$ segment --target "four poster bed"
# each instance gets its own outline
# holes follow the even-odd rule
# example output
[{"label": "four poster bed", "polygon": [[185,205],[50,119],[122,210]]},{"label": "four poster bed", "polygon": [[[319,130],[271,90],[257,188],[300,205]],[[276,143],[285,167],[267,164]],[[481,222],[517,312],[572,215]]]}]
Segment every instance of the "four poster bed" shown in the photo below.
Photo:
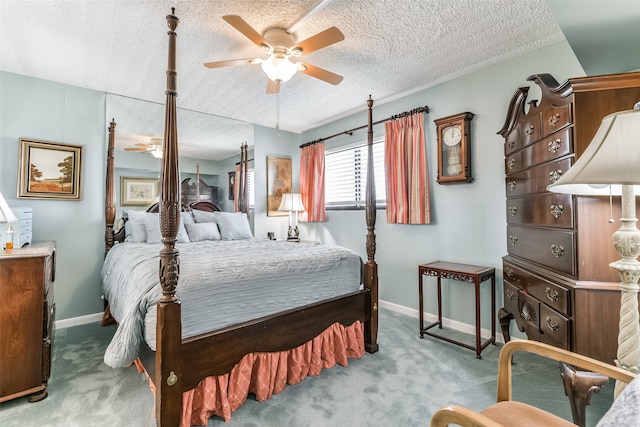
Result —
[{"label": "four poster bed", "polygon": [[[231,413],[245,401],[248,393],[254,393],[259,401],[283,389],[287,383],[294,384],[337,362],[345,366],[348,358],[378,351],[378,277],[375,259],[375,202],[374,173],[368,173],[366,205],[366,263],[351,250],[336,247],[263,241],[250,236],[223,238],[228,221],[245,228],[246,215],[239,213],[223,213],[212,203],[200,202],[184,207],[180,199],[176,110],[176,28],[179,22],[173,11],[167,17],[169,41],[164,139],[160,184],[160,200],[143,220],[147,242],[128,241],[126,228],[114,231],[116,216],[114,161],[115,121],[109,126],[105,211],[106,223],[103,286],[109,305],[105,314],[111,313],[119,325],[105,358],[108,365],[121,366],[133,362],[148,375],[155,395],[157,425],[169,426],[206,424],[209,416],[218,415],[228,420]],[[191,220],[214,217],[221,239],[194,239],[190,232],[184,244],[184,226],[189,232]],[[372,140],[372,100],[368,99],[369,170],[373,169]],[[219,280],[237,290],[217,294],[210,282]],[[268,298],[257,293],[272,284],[277,288]],[[260,270],[258,276],[243,276],[237,281],[239,274],[248,270]],[[295,288],[302,289],[303,297],[288,300]],[[130,236],[134,235],[134,217],[129,217]],[[246,147],[242,148],[243,167],[246,172]],[[143,283],[145,290],[133,290],[135,283]],[[204,276],[205,287],[196,287]],[[222,317],[203,317],[220,312]]]}]

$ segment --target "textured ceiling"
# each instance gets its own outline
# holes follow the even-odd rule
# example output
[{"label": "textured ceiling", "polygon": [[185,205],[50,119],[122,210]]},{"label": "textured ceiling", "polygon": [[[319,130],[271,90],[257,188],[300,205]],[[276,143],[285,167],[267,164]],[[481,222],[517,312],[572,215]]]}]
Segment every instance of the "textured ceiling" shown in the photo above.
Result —
[{"label": "textured ceiling", "polygon": [[[280,96],[266,94],[267,79],[258,64],[218,69],[205,69],[203,62],[264,56],[262,51],[223,19],[222,15],[238,15],[260,33],[272,26],[288,27],[318,4],[318,0],[228,0],[206,1],[126,0],[93,1],[68,0],[26,1],[0,0],[0,66],[2,70],[157,103],[164,103],[167,39],[165,17],[173,6],[180,21],[178,28],[178,106],[186,110],[214,115],[215,127],[220,127],[219,116],[275,128],[277,120],[282,130],[302,132],[364,109],[369,94],[380,104],[566,39],[544,0],[326,0],[320,10],[300,25],[295,34],[299,41],[335,25],[345,34],[345,40],[305,56],[305,61],[345,77],[336,87],[301,73],[282,85]],[[201,126],[210,138],[203,144],[195,130],[187,142],[185,124],[179,122],[182,150],[198,157],[224,158],[229,152],[212,150],[211,128]],[[111,108],[107,114],[117,114],[118,129],[136,135],[138,131],[132,122],[133,112]],[[240,141],[233,140],[232,152],[237,153]]]}]

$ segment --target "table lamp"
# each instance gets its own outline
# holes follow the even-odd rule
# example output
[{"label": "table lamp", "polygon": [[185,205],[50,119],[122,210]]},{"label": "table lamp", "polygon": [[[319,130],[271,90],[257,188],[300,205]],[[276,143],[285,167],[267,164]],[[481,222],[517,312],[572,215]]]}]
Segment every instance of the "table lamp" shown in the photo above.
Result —
[{"label": "table lamp", "polygon": [[283,194],[281,203],[278,209],[280,211],[289,211],[289,223],[287,240],[292,241],[299,241],[298,218],[298,212],[305,210],[299,193],[287,193]]},{"label": "table lamp", "polygon": [[[17,221],[17,217],[13,213],[1,193],[0,194],[0,223],[11,223]],[[13,228],[9,225],[7,229],[6,249],[13,249]]]},{"label": "table lamp", "polygon": [[[616,365],[638,374],[640,367],[640,317],[638,311],[638,300],[640,269],[638,258],[640,254],[640,232],[637,227],[635,193],[640,194],[640,102],[633,110],[617,112],[603,118],[601,125],[590,144],[572,167],[556,182],[547,187],[547,191],[579,195],[621,195],[622,211],[621,226],[613,235],[613,244],[621,259],[608,264],[619,272],[621,279],[621,298],[620,319]],[[617,381],[614,396],[618,396],[626,384]]]}]

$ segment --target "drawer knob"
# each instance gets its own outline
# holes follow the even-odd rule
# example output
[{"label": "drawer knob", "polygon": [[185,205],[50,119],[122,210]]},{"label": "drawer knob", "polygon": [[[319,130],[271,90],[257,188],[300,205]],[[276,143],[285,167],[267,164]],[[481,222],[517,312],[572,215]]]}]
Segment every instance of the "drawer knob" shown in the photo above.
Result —
[{"label": "drawer knob", "polygon": [[535,127],[534,129],[534,125],[529,125],[529,126],[525,131],[525,133],[529,136],[531,136],[533,134]]},{"label": "drawer knob", "polygon": [[510,216],[515,216],[517,213],[517,207],[513,206],[510,206],[509,209],[509,213],[512,215]]},{"label": "drawer knob", "polygon": [[515,167],[516,161],[514,158],[512,158],[508,160],[507,165],[509,169],[513,169]]},{"label": "drawer knob", "polygon": [[554,126],[559,122],[560,118],[560,113],[556,113],[548,118],[548,121],[549,125]]},{"label": "drawer knob", "polygon": [[513,278],[514,276],[514,272],[512,268],[511,267],[507,267],[505,271],[507,276],[510,278]]},{"label": "drawer knob", "polygon": [[515,246],[518,240],[518,237],[516,236],[511,235],[510,234],[509,239],[511,243],[511,244]]},{"label": "drawer knob", "polygon": [[563,205],[551,205],[550,212],[553,217],[557,219],[558,218],[563,214],[564,209]]},{"label": "drawer knob", "polygon": [[546,320],[546,324],[549,330],[553,333],[554,333],[558,332],[559,328],[559,323],[554,320],[551,317],[547,316],[545,320]]},{"label": "drawer knob", "polygon": [[515,190],[516,186],[516,182],[515,180],[508,182],[508,186],[510,190],[511,191]]},{"label": "drawer knob", "polygon": [[559,292],[549,287],[546,287],[546,295],[549,300],[554,303],[558,301],[559,297]]},{"label": "drawer knob", "polygon": [[551,246],[551,251],[553,255],[557,258],[559,258],[563,256],[565,251],[565,249],[562,245],[558,245],[554,244],[552,245]]},{"label": "drawer knob", "polygon": [[515,292],[511,289],[507,289],[506,288],[505,293],[506,298],[513,301],[514,300],[516,296]]},{"label": "drawer knob", "polygon": [[548,145],[548,151],[555,154],[559,149],[561,146],[561,141],[560,139],[556,139],[554,140],[549,142]]},{"label": "drawer knob", "polygon": [[552,171],[549,174],[549,180],[553,183],[557,181],[562,175],[563,171],[559,169],[558,170]]}]

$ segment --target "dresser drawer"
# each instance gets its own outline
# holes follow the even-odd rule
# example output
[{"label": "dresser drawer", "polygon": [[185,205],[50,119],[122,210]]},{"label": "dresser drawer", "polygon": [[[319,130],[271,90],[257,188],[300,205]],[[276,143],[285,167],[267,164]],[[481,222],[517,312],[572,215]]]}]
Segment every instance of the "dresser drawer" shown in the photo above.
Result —
[{"label": "dresser drawer", "polygon": [[541,134],[540,115],[536,114],[522,123],[521,125],[521,146],[525,147],[536,141],[540,140]]},{"label": "dresser drawer", "polygon": [[509,254],[533,261],[560,272],[576,276],[576,267],[575,232],[571,231],[523,227],[512,225],[507,225],[507,243]]},{"label": "dresser drawer", "polygon": [[505,157],[505,171],[507,175],[565,156],[573,152],[572,137],[572,128],[567,128],[529,146],[517,152],[510,154]]},{"label": "dresser drawer", "polygon": [[571,166],[572,158],[569,157],[550,162],[545,163],[517,173],[507,176],[505,180],[506,189],[505,190],[507,198],[522,196],[530,194],[537,194],[545,192],[547,187],[559,179]]},{"label": "dresser drawer", "polygon": [[548,136],[554,132],[567,126],[572,122],[570,105],[561,106],[549,106],[541,113],[542,121],[542,137]]},{"label": "dresser drawer", "polygon": [[518,304],[519,308],[518,312],[513,314],[520,318],[521,322],[525,322],[525,328],[539,331],[540,305],[539,301],[529,295],[519,291],[518,298],[519,302]]},{"label": "dresser drawer", "polygon": [[549,344],[568,350],[570,347],[570,320],[542,303],[540,306],[540,328],[544,337],[544,341]]},{"label": "dresser drawer", "polygon": [[519,289],[514,285],[506,281],[505,277],[504,286],[504,309],[515,315],[519,311],[518,300]]},{"label": "dresser drawer", "polygon": [[574,227],[573,200],[572,195],[553,193],[544,193],[546,194],[516,198],[507,199],[506,210],[507,224],[538,225],[547,227],[566,228],[570,229]]},{"label": "dresser drawer", "polygon": [[517,127],[505,137],[505,141],[504,148],[505,156],[520,149],[521,148],[520,141],[520,129],[521,128]]},{"label": "dresser drawer", "polygon": [[570,290],[547,280],[529,271],[507,261],[503,261],[504,280],[507,281],[520,288],[525,292],[533,296],[541,302],[551,307],[555,310],[570,317],[571,297]]}]

